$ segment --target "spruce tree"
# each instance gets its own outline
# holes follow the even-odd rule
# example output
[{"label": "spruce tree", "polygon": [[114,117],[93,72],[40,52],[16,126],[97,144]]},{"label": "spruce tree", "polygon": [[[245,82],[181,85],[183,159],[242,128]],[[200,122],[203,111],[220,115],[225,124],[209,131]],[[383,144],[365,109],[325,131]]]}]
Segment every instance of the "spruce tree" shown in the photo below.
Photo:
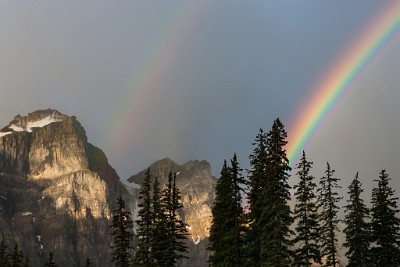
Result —
[{"label": "spruce tree", "polygon": [[187,251],[187,247],[183,240],[186,240],[186,237],[188,234],[186,227],[187,226],[183,221],[180,216],[180,211],[182,210],[183,206],[181,202],[181,197],[180,192],[176,185],[176,173],[172,174],[170,171],[168,178],[167,186],[165,190],[163,190],[162,204],[164,208],[166,223],[166,231],[168,239],[168,251],[167,264],[170,266],[175,266],[182,258],[186,258]]},{"label": "spruce tree", "polygon": [[400,244],[400,220],[396,215],[399,211],[397,205],[398,197],[395,197],[395,192],[389,185],[390,178],[386,172],[386,170],[382,170],[378,180],[374,180],[379,184],[372,191],[372,198],[371,202],[372,204],[371,215],[372,219],[371,224],[373,245],[371,249],[371,254],[373,266],[379,266],[383,267],[390,266],[400,266],[400,252],[399,248]]},{"label": "spruce tree", "polygon": [[293,221],[290,208],[288,202],[290,199],[290,188],[288,181],[290,168],[288,159],[285,150],[287,134],[279,118],[274,121],[272,128],[267,135],[267,148],[266,181],[265,185],[261,190],[258,203],[262,209],[260,216],[259,223],[262,227],[260,247],[260,261],[262,266],[291,266],[291,253],[290,248],[292,244],[290,237],[292,232],[289,228]]},{"label": "spruce tree", "polygon": [[296,174],[300,180],[294,187],[295,191],[294,195],[296,198],[296,202],[294,210],[294,218],[297,223],[296,228],[296,235],[293,241],[297,246],[295,253],[295,260],[294,264],[297,266],[311,266],[313,262],[316,263],[320,263],[321,259],[320,250],[318,242],[319,238],[319,229],[318,214],[317,199],[315,191],[316,189],[315,177],[310,174],[310,170],[312,167],[313,162],[307,160],[304,150],[302,157],[296,168],[298,170]]},{"label": "spruce tree", "polygon": [[245,253],[246,265],[251,266],[259,266],[261,265],[260,261],[261,241],[260,237],[262,232],[262,225],[260,222],[261,213],[264,208],[260,199],[261,192],[266,187],[267,181],[266,168],[267,170],[267,134],[260,128],[253,144],[254,148],[252,153],[249,157],[250,161],[250,169],[248,172],[248,191],[247,198],[249,207],[249,213],[247,214],[249,227],[246,232],[245,239]]},{"label": "spruce tree", "polygon": [[0,243],[0,266],[8,266],[9,262],[9,258],[8,249],[7,245],[4,239],[2,239]]},{"label": "spruce tree", "polygon": [[131,263],[132,257],[129,251],[133,249],[132,244],[133,234],[132,232],[133,228],[133,222],[131,218],[131,213],[125,209],[125,202],[123,198],[119,195],[117,202],[118,208],[113,211],[112,222],[110,226],[112,229],[113,241],[113,245],[111,246],[112,252],[112,262],[114,262],[117,267],[125,267]]},{"label": "spruce tree", "polygon": [[348,248],[346,255],[349,261],[347,266],[352,267],[367,267],[371,265],[369,254],[370,238],[370,225],[367,221],[369,220],[369,211],[361,197],[361,193],[363,192],[362,185],[358,177],[358,171],[350,185],[348,193],[349,198],[345,207],[345,219],[344,221],[346,226],[344,230],[346,237],[346,241],[343,245]]},{"label": "spruce tree", "polygon": [[153,215],[152,222],[153,226],[152,233],[153,239],[152,237],[151,252],[154,263],[154,266],[163,267],[168,267],[168,236],[166,230],[167,226],[166,221],[166,217],[164,212],[164,208],[161,204],[161,194],[160,185],[156,176],[153,184],[153,195],[152,199],[153,205]]},{"label": "spruce tree", "polygon": [[45,263],[44,266],[45,267],[57,267],[56,262],[55,264],[53,253],[51,252],[49,252],[48,258]]},{"label": "spruce tree", "polygon": [[242,174],[242,170],[239,165],[236,154],[235,152],[231,161],[231,166],[227,169],[229,169],[234,197],[232,201],[232,205],[234,209],[233,219],[234,221],[234,227],[232,230],[232,234],[234,237],[234,244],[233,242],[234,249],[234,253],[232,256],[237,264],[232,266],[242,266],[245,264],[243,259],[244,255],[243,249],[244,245],[243,234],[245,230],[245,223],[244,211],[242,205],[242,198],[243,188],[245,184],[244,176],[243,178]]},{"label": "spruce tree", "polygon": [[145,174],[145,177],[140,189],[139,196],[139,205],[138,220],[136,220],[137,231],[138,245],[134,260],[135,266],[149,267],[153,265],[153,261],[151,251],[152,240],[153,224],[152,198],[151,195],[151,179],[150,168],[148,168]]},{"label": "spruce tree", "polygon": [[210,231],[209,244],[208,249],[210,252],[209,263],[213,267],[234,265],[231,261],[232,252],[230,244],[234,243],[231,239],[231,235],[228,234],[233,227],[232,219],[234,216],[232,201],[234,200],[234,193],[226,160],[224,160],[224,163],[215,187],[215,198],[212,209],[212,221]]},{"label": "spruce tree", "polygon": [[339,210],[338,202],[342,199],[335,190],[341,188],[337,183],[341,180],[333,176],[335,171],[336,170],[331,169],[329,162],[327,162],[327,168],[325,172],[325,176],[322,177],[320,181],[320,186],[318,189],[319,194],[318,197],[319,206],[321,210],[320,213],[320,220],[321,226],[320,231],[321,249],[321,253],[326,259],[325,266],[335,266],[338,262],[337,241],[336,231],[339,231],[338,226],[339,221],[337,214]]},{"label": "spruce tree", "polygon": [[217,182],[216,189],[216,195],[212,212],[213,216],[212,225],[210,231],[210,243],[208,248],[211,253],[209,261],[212,266],[243,266],[244,262],[242,252],[243,240],[242,242],[243,214],[243,209],[241,205],[241,190],[243,182],[243,178],[240,173],[241,169],[238,164],[236,155],[236,153],[231,161],[232,165],[228,167],[226,160],[221,171],[221,175]]},{"label": "spruce tree", "polygon": [[21,250],[19,248],[17,243],[14,247],[14,249],[10,255],[9,256],[9,266],[12,267],[21,267],[24,265],[23,262],[23,255]]}]

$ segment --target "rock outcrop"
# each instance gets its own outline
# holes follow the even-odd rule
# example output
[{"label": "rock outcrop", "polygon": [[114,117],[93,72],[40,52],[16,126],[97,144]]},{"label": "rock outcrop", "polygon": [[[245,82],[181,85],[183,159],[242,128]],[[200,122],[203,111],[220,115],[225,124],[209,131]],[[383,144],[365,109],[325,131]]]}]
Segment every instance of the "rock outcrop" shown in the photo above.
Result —
[{"label": "rock outcrop", "polygon": [[127,198],[132,207],[136,206],[134,200],[120,182],[117,173],[108,163],[107,158],[101,150],[88,143],[85,131],[75,117],[70,117],[53,110],[41,110],[24,117],[18,116],[0,131],[0,234],[9,244],[18,243],[28,258],[31,266],[42,266],[50,251],[54,254],[59,266],[81,266],[86,258],[90,258],[94,266],[110,266],[109,250],[111,242],[109,225],[112,211],[115,207],[115,202],[119,194]]},{"label": "rock outcrop", "polygon": [[[133,215],[137,215],[138,193],[144,176],[144,172],[134,175],[127,181],[121,181],[116,172],[109,164],[106,156],[101,150],[88,142],[85,131],[75,117],[66,116],[55,110],[49,109],[36,111],[25,116],[18,115],[5,127],[0,130],[0,238],[4,238],[9,245],[18,244],[29,261],[29,266],[43,266],[50,251],[54,254],[58,266],[81,266],[88,257],[94,266],[110,266],[111,254],[110,247],[112,239],[109,226],[112,212],[116,207],[116,199],[121,194]],[[165,184],[170,171],[177,173],[177,184],[181,192],[183,205],[183,218],[189,227],[190,236],[187,241],[189,249],[189,258],[183,262],[181,266],[208,266],[207,261],[208,255],[206,248],[211,222],[211,205],[214,200],[215,179],[211,174],[211,166],[205,161],[193,161],[180,165],[167,158],[151,165],[152,173],[160,179],[161,184]]]},{"label": "rock outcrop", "polygon": [[[209,163],[205,161],[190,161],[182,165],[180,165],[169,159],[165,158],[152,164],[150,167],[151,174],[159,179],[161,185],[165,185],[170,171],[177,174],[177,186],[181,193],[183,207],[184,221],[187,223],[189,232],[189,239],[188,243],[190,258],[183,262],[183,266],[208,266],[207,260],[209,255],[206,250],[212,218],[211,207],[214,200],[215,192],[214,192],[216,180],[211,173],[211,167]],[[143,182],[145,170],[127,179],[128,181],[139,185]]]}]

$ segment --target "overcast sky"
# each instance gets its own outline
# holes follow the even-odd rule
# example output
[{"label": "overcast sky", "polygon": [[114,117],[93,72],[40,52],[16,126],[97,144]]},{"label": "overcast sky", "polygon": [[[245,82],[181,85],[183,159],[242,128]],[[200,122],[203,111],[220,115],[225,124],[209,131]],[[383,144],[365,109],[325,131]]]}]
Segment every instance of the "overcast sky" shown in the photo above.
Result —
[{"label": "overcast sky", "polygon": [[[140,171],[156,160],[168,157],[180,163],[195,159],[210,161],[215,175],[219,174],[224,159],[230,159],[235,151],[243,168],[248,168],[248,157],[252,150],[252,143],[260,127],[267,131],[278,116],[289,130],[298,113],[316,91],[315,85],[360,33],[364,31],[383,8],[394,1],[359,0],[237,1],[233,0],[171,1],[12,1],[0,0],[0,125],[6,126],[17,114],[25,115],[38,109],[54,108],[65,114],[76,116],[86,130],[90,142],[104,150],[113,166],[123,179]],[[370,197],[370,189],[380,170],[387,169],[396,190],[400,194],[400,37],[398,26],[394,40],[382,50],[352,88],[338,103],[305,149],[309,159],[314,162],[313,174],[320,178],[328,160],[346,189],[357,171],[366,187],[365,199]]]}]

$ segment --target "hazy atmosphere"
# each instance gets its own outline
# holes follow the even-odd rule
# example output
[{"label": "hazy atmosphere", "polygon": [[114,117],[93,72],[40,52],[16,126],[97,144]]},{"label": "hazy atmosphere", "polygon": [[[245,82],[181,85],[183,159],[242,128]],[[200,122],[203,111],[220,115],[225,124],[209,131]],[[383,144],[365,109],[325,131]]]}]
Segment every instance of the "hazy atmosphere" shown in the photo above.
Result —
[{"label": "hazy atmosphere", "polygon": [[[260,127],[268,132],[274,119],[279,117],[287,128],[290,142],[299,142],[291,135],[301,110],[310,105],[314,95],[322,89],[318,86],[339,59],[346,57],[346,52],[369,28],[389,8],[400,14],[400,6],[395,0],[319,1],[231,1],[10,1],[0,0],[0,125],[5,126],[18,114],[24,115],[37,109],[54,108],[65,114],[76,116],[86,130],[89,141],[103,150],[123,180],[140,171],[156,160],[168,157],[180,163],[196,159],[210,161],[214,175],[218,175],[224,159],[230,159],[235,151],[242,167],[246,168],[254,139]],[[380,170],[387,169],[397,194],[400,190],[400,30],[398,17],[391,28],[391,35],[382,41],[378,49],[352,83],[339,97],[304,147],[309,159],[314,162],[313,174],[318,178],[322,175],[328,160],[346,189],[357,170],[366,189],[365,199],[370,199],[370,189]]]}]

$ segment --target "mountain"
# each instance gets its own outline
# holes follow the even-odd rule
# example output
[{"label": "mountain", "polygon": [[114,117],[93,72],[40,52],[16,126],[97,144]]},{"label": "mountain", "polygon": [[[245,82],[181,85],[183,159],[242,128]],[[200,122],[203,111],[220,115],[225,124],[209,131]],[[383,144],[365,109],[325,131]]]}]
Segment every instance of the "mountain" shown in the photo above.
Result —
[{"label": "mountain", "polygon": [[[156,162],[149,166],[152,176],[158,178],[161,185],[165,185],[167,181],[170,170],[177,174],[177,186],[181,192],[183,208],[183,219],[189,226],[189,240],[187,243],[189,250],[189,259],[185,260],[182,266],[208,266],[208,254],[206,250],[212,218],[211,207],[214,200],[216,179],[211,173],[211,167],[209,163],[205,161],[190,161],[182,165],[178,164],[168,158]],[[143,182],[146,170],[143,171],[129,178],[128,182],[141,185]]]},{"label": "mountain", "polygon": [[[127,181],[121,181],[116,172],[109,164],[106,156],[100,149],[89,143],[84,129],[75,117],[62,114],[56,110],[49,109],[36,111],[24,116],[18,115],[6,126],[0,130],[0,238],[4,238],[11,247],[16,242],[29,260],[30,266],[43,266],[49,252],[54,254],[58,266],[81,266],[88,257],[95,266],[110,266],[110,252],[111,236],[109,226],[112,212],[116,207],[116,200],[121,194],[134,217],[137,213],[137,203],[139,187],[143,176],[143,172],[133,176]],[[206,161],[191,161],[181,166],[167,158],[151,165],[152,170],[163,183],[170,170],[177,173],[178,186],[181,190],[184,209],[182,215],[184,220],[188,223],[190,231],[188,242],[190,249],[189,259],[184,262],[182,266],[206,266],[207,253],[205,247],[207,243],[208,231],[211,221],[211,211],[210,207],[214,197],[215,178],[211,176],[211,167]]]}]

